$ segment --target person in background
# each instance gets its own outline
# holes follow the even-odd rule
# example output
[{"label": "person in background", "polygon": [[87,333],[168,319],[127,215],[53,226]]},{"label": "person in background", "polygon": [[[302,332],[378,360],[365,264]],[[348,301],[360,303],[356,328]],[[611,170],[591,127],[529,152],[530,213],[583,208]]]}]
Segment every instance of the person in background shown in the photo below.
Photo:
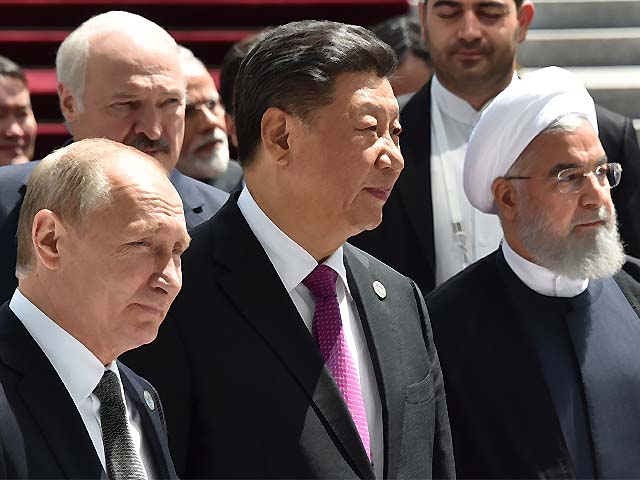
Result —
[{"label": "person in background", "polygon": [[431,58],[422,38],[420,21],[418,17],[412,14],[401,15],[375,25],[371,29],[378,37],[393,48],[398,58],[398,69],[390,81],[395,95],[398,100],[401,110],[415,92],[422,88],[432,75]]},{"label": "person in background", "polygon": [[158,478],[177,478],[168,448],[162,405],[154,388],[117,360],[122,352],[152,341],[181,285],[180,256],[189,243],[182,203],[163,166],[151,157],[131,147],[105,139],[85,139],[56,151],[41,161],[31,175],[18,226],[18,286],[11,299],[0,307],[0,382],[5,398],[0,397],[0,439],[12,438],[12,445],[3,455],[8,478],[107,478],[115,480]]},{"label": "person in background", "polygon": [[5,57],[0,56],[0,166],[19,164],[29,162],[33,157],[37,132],[37,125],[31,104],[30,96],[26,77],[23,71],[17,64]]},{"label": "person in background", "polygon": [[[181,149],[184,133],[185,97],[185,81],[181,68],[176,41],[164,29],[144,17],[123,11],[111,11],[92,17],[67,36],[58,49],[56,61],[60,107],[74,140],[89,138],[106,138],[132,146],[156,158],[170,174],[170,179],[181,197],[188,228],[192,227],[211,217],[228,198],[228,193],[184,175],[175,169]],[[38,163],[31,163],[0,168],[0,289],[0,302],[10,298],[17,283],[15,275],[17,222],[29,175]]]},{"label": "person in background", "polygon": [[242,176],[242,169],[236,161],[229,159],[229,149],[225,123],[225,111],[212,77],[204,64],[187,48],[180,46],[180,57],[183,73],[187,82],[187,93],[185,113],[185,128],[184,139],[179,159],[176,168],[184,174],[225,191],[230,192],[237,187]]},{"label": "person in background", "polygon": [[[385,218],[379,228],[352,238],[351,242],[416,281],[423,292],[427,293],[472,263],[494,251],[502,238],[502,230],[497,217],[480,212],[470,204],[462,189],[462,174],[467,143],[474,125],[495,96],[518,78],[515,70],[517,47],[525,38],[534,14],[533,4],[528,0],[428,0],[419,3],[424,37],[431,57],[434,74],[430,82],[414,95],[402,111],[403,132],[401,146],[405,162],[405,168],[385,207]],[[630,119],[596,106],[600,138],[610,161],[623,164],[625,174],[620,185],[612,192],[620,223],[620,231],[628,253],[640,257],[640,215],[636,214],[640,201],[640,189],[635,187],[640,181],[640,150]]]},{"label": "person in background", "polygon": [[500,93],[481,117],[469,141],[464,168],[464,190],[475,208],[498,217],[505,233],[500,248],[440,286],[426,298],[445,379],[458,478],[578,478],[637,478],[640,474],[640,418],[636,413],[640,398],[640,260],[625,256],[617,228],[616,213],[610,192],[620,184],[625,169],[608,158],[599,140],[594,102],[578,79],[566,70],[550,67],[533,72]]}]

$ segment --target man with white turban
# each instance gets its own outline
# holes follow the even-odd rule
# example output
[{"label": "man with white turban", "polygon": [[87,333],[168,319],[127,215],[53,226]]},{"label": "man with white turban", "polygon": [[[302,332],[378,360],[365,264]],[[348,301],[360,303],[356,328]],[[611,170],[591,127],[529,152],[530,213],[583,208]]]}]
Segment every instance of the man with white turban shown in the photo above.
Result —
[{"label": "man with white turban", "polygon": [[609,163],[600,142],[593,101],[582,84],[568,71],[553,67],[538,70],[504,90],[484,112],[471,137],[465,159],[464,188],[471,204],[480,211],[498,215],[505,235],[500,248],[436,289],[427,300],[445,380],[458,478],[636,478],[640,477],[640,416],[636,413],[640,400],[640,283],[640,261],[625,256],[616,227],[616,215],[609,190],[619,184],[623,169],[616,163]]}]

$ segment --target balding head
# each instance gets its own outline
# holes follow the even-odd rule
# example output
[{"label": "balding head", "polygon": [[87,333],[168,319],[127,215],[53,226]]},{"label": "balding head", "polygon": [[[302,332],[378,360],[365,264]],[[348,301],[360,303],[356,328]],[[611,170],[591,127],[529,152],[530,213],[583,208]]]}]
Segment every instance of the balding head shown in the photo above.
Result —
[{"label": "balding head", "polygon": [[77,142],[46,157],[36,168],[30,177],[18,227],[18,256],[19,288],[41,311],[80,341],[106,365],[123,352],[152,340],[171,303],[181,287],[180,256],[189,243],[181,200],[162,166],[154,159],[130,147],[104,139],[89,139]]},{"label": "balding head", "polygon": [[155,157],[169,170],[175,167],[183,139],[185,86],[175,41],[165,30],[145,18],[126,12],[112,11],[92,18],[84,23],[67,37],[59,49],[56,61],[61,110],[75,139],[102,137],[130,145]]}]

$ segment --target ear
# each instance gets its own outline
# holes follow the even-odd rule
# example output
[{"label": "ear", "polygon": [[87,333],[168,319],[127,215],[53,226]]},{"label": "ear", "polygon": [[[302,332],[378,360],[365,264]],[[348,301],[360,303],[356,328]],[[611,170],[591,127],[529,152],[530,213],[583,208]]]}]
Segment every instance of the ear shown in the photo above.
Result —
[{"label": "ear", "polygon": [[64,84],[60,83],[58,85],[58,93],[60,104],[60,108],[63,115],[66,121],[71,124],[73,122],[77,119],[79,112],[76,100],[69,89],[68,89]]},{"label": "ear", "polygon": [[262,148],[267,155],[279,163],[288,164],[290,149],[290,131],[295,119],[280,108],[271,107],[263,114],[261,124],[261,130]]},{"label": "ear", "polygon": [[505,221],[512,222],[515,220],[517,211],[517,193],[512,182],[501,177],[497,177],[492,184],[492,192],[497,209],[501,216]]},{"label": "ear", "polygon": [[235,119],[229,113],[225,112],[225,121],[226,129],[227,133],[231,140],[233,147],[237,148],[238,144],[237,137]]},{"label": "ear", "polygon": [[524,0],[518,12],[518,21],[519,25],[517,33],[517,39],[518,43],[522,43],[526,38],[527,33],[530,25],[534,16],[534,8],[533,3],[529,0]]},{"label": "ear", "polygon": [[57,270],[60,262],[59,245],[60,239],[68,233],[57,215],[48,209],[43,209],[36,213],[32,226],[32,234],[31,236],[35,254],[43,266],[50,270]]}]

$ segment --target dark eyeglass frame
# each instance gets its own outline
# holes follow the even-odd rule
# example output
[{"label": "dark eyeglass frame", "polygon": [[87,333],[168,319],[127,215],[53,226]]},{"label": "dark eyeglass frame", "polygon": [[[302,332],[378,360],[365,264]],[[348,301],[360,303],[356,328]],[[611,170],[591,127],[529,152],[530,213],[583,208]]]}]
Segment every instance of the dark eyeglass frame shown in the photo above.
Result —
[{"label": "dark eyeglass frame", "polygon": [[[620,163],[614,162],[599,164],[589,171],[575,167],[563,169],[558,172],[555,178],[553,176],[545,177],[517,176],[504,176],[503,179],[508,180],[544,180],[555,179],[559,193],[579,193],[584,187],[586,177],[593,175],[598,181],[598,183],[601,187],[610,189],[619,185],[622,172],[622,167]],[[612,173],[614,182],[611,182],[610,173]],[[606,183],[602,182],[606,179]]]}]

